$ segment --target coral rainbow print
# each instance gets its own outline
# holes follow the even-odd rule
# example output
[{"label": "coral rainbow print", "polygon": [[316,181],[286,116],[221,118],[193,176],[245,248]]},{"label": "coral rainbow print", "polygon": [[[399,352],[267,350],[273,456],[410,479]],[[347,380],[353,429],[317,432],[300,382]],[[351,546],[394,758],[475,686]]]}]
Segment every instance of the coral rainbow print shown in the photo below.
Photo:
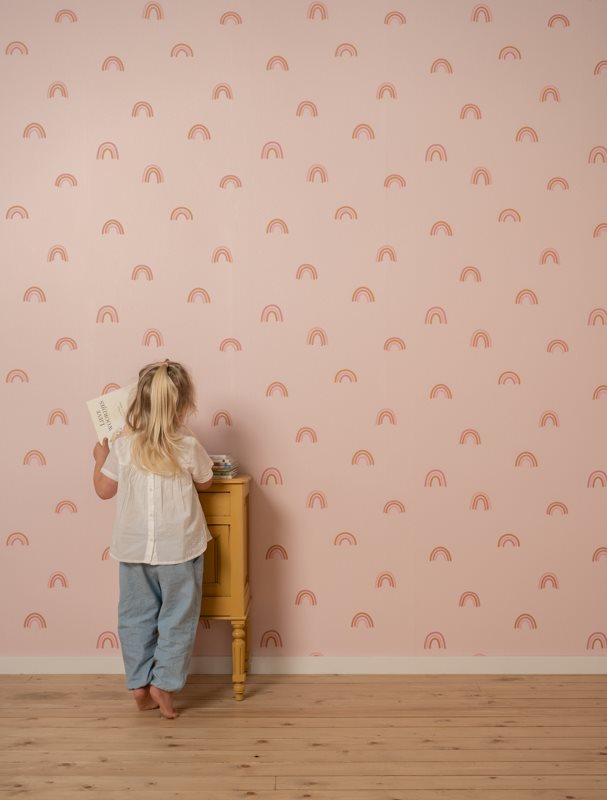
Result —
[{"label": "coral rainbow print", "polygon": [[[197,410],[187,422],[209,453],[231,453],[252,482],[249,500],[250,653],[254,656],[420,657],[440,662],[454,656],[577,656],[604,661],[607,649],[607,3],[505,0],[381,3],[377,0],[219,3],[197,0],[49,3],[6,0],[0,10],[3,94],[1,235],[4,267],[2,299],[3,527],[2,542],[3,655],[121,660],[116,614],[118,571],[109,549],[117,500],[96,497],[91,480],[95,439],[85,402],[135,381],[143,365],[168,358],[188,365],[195,383]],[[227,628],[219,619],[200,623],[195,655],[230,655]],[[206,572],[207,591],[215,593],[214,569],[228,545],[223,519],[214,519]]]}]

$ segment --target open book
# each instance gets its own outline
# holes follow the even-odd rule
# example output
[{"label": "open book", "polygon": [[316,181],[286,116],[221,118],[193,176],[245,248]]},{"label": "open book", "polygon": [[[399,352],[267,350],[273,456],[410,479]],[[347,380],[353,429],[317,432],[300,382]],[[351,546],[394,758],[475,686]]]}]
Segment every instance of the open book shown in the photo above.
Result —
[{"label": "open book", "polygon": [[133,383],[86,402],[100,443],[106,436],[110,445],[123,428],[127,410],[137,387],[137,383]]}]

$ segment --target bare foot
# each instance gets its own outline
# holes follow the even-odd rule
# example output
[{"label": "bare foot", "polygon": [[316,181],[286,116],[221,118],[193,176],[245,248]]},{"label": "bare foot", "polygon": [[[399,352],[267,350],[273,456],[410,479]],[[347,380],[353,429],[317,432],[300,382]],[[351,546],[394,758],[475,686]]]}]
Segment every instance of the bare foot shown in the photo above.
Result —
[{"label": "bare foot", "polygon": [[149,685],[147,686],[134,689],[133,692],[138,709],[142,711],[155,709],[159,707],[159,705],[150,695]]},{"label": "bare foot", "polygon": [[176,718],[178,715],[173,706],[172,698],[172,694],[150,683],[149,690],[151,698],[158,703],[162,715],[168,719]]}]

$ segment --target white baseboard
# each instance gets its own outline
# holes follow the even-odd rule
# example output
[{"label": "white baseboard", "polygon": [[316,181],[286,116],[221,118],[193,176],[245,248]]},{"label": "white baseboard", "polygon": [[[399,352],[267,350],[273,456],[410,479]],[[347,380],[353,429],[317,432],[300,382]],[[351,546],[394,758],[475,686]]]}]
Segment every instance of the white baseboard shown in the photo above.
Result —
[{"label": "white baseboard", "polygon": [[[276,674],[297,675],[312,674],[355,675],[398,674],[402,675],[457,674],[607,674],[607,656],[510,656],[434,657],[297,657],[259,656],[250,658],[249,674]],[[0,674],[125,674],[121,656],[47,657],[0,657]],[[192,659],[190,674],[232,674],[232,662],[230,657],[197,656]]]}]

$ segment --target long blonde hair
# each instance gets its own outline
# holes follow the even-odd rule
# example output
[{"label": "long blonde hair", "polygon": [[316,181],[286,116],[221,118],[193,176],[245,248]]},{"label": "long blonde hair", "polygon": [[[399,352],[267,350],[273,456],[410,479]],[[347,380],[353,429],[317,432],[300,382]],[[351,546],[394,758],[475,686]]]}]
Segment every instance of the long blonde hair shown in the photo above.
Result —
[{"label": "long blonde hair", "polygon": [[182,473],[183,469],[178,460],[181,438],[180,428],[186,416],[196,410],[194,385],[188,371],[180,363],[167,360],[148,364],[140,370],[135,397],[130,404],[126,414],[125,432],[133,435],[131,453],[132,461],[139,467],[156,473],[173,475]]}]

